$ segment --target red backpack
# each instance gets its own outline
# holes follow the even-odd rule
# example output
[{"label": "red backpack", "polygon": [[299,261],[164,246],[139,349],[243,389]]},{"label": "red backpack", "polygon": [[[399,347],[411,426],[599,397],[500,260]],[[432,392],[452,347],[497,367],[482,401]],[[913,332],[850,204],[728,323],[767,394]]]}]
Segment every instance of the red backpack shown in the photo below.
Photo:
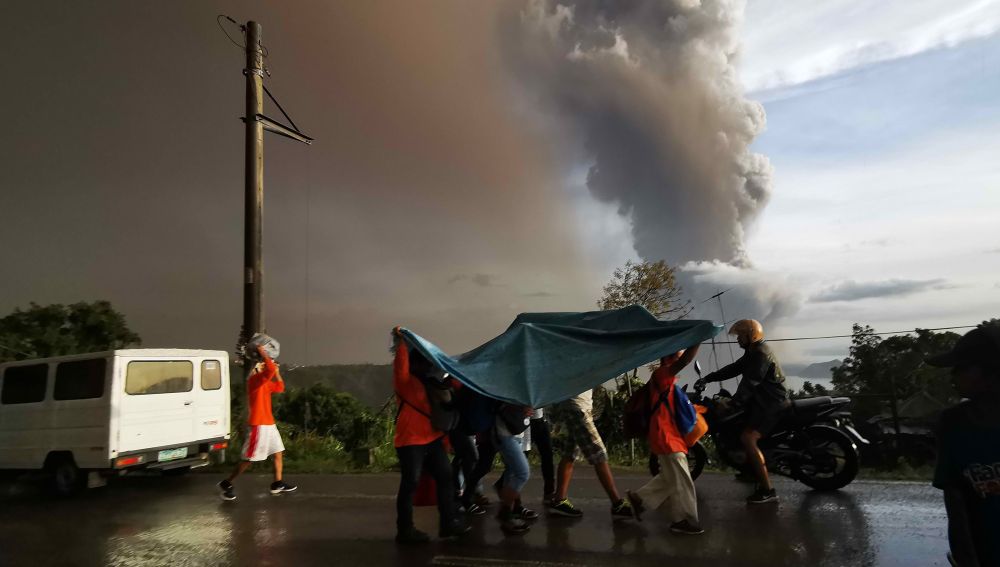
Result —
[{"label": "red backpack", "polygon": [[654,414],[665,400],[665,396],[661,394],[656,404],[651,408],[649,404],[651,392],[649,381],[632,394],[625,405],[623,415],[623,427],[626,438],[643,438],[648,435],[651,419]]}]

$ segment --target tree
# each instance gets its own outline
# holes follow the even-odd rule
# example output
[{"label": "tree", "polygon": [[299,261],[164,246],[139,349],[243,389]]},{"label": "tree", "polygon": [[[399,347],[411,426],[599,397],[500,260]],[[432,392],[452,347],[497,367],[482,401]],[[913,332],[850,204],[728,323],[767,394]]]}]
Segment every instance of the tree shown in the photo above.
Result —
[{"label": "tree", "polygon": [[929,366],[923,363],[924,358],[933,354],[950,350],[960,335],[950,332],[937,333],[925,330],[916,330],[915,334],[897,335],[882,340],[871,327],[855,324],[848,358],[840,366],[833,369],[833,387],[837,392],[856,397],[852,404],[855,415],[862,421],[884,412],[886,403],[894,395],[897,400],[903,400],[921,391],[925,392],[936,399],[949,402],[957,399],[948,377],[949,370]]},{"label": "tree", "polygon": [[826,396],[830,395],[830,391],[824,386],[818,383],[813,383],[809,381],[805,381],[800,391],[794,393],[794,398],[804,398]]},{"label": "tree", "polygon": [[623,308],[634,304],[642,306],[659,318],[679,319],[687,315],[691,310],[690,301],[681,301],[682,289],[676,280],[674,268],[670,266],[664,261],[635,263],[629,260],[624,266],[615,270],[611,280],[603,289],[602,296],[598,303],[600,309],[605,310]]},{"label": "tree", "polygon": [[276,420],[301,427],[303,431],[317,433],[324,436],[332,436],[341,442],[348,451],[365,444],[373,431],[379,425],[377,416],[350,394],[336,391],[324,384],[315,384],[307,388],[289,390],[284,396],[279,396],[273,401]]},{"label": "tree", "polygon": [[90,303],[80,302],[68,305],[54,304],[43,306],[34,303],[26,310],[17,309],[12,313],[0,319],[0,361],[25,359],[103,351],[141,345],[141,338],[127,326],[124,315],[114,309],[108,301],[95,301]]}]

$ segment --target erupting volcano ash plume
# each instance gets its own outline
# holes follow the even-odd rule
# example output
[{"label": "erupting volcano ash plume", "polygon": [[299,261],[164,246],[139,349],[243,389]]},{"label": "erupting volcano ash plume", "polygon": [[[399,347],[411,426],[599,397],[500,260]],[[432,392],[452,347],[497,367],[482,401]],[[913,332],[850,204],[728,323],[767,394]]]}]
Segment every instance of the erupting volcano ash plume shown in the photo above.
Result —
[{"label": "erupting volcano ash plume", "polygon": [[[597,200],[616,205],[619,213],[630,220],[635,250],[645,260],[663,260],[687,267],[686,283],[696,288],[713,280],[713,271],[722,270],[730,284],[751,266],[744,250],[745,233],[769,198],[772,170],[767,158],[750,150],[750,145],[766,124],[762,105],[745,98],[734,63],[739,49],[737,29],[742,17],[744,3],[737,0],[671,0],[659,2],[608,2],[597,0],[531,1],[516,24],[518,40],[509,42],[514,69],[546,107],[560,116],[563,134],[577,137],[582,158],[588,163],[587,188]],[[773,294],[749,290],[741,295],[761,317],[775,312]],[[760,278],[747,277],[743,283],[754,288]]]}]

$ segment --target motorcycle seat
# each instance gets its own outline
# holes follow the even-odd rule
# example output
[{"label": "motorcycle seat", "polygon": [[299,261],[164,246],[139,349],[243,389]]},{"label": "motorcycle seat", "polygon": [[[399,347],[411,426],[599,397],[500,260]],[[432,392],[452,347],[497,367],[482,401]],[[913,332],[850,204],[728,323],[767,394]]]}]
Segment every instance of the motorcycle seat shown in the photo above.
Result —
[{"label": "motorcycle seat", "polygon": [[819,406],[829,405],[833,403],[833,398],[829,396],[821,396],[819,397],[809,398],[792,400],[792,408],[797,411],[813,409]]}]

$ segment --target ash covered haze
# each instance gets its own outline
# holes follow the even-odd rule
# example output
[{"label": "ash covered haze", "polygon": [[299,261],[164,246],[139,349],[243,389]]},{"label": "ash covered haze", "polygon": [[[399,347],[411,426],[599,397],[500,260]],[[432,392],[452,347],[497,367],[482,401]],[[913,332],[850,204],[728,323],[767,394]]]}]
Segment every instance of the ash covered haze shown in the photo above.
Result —
[{"label": "ash covered haze", "polygon": [[[720,280],[740,280],[747,291],[746,316],[772,312],[775,298],[762,290],[744,252],[745,235],[769,197],[770,166],[748,148],[765,123],[762,108],[744,97],[734,72],[742,2],[434,2],[434,8],[403,2],[300,2],[291,7],[257,2],[107,2],[90,5],[41,2],[7,2],[0,28],[7,114],[7,134],[0,139],[3,226],[1,312],[35,303],[109,299],[149,345],[233,349],[241,320],[243,157],[243,55],[216,27],[216,13],[261,21],[272,76],[266,83],[315,144],[309,148],[272,135],[265,140],[265,308],[268,331],[282,340],[285,359],[299,363],[385,361],[388,329],[406,324],[453,353],[473,347],[502,331],[519,311],[592,310],[612,269],[626,258],[594,249],[594,227],[574,216],[572,171],[586,167],[587,199],[613,207],[629,230],[603,245],[690,267],[685,273],[692,295],[709,295]],[[268,101],[266,114],[281,115]]]}]

